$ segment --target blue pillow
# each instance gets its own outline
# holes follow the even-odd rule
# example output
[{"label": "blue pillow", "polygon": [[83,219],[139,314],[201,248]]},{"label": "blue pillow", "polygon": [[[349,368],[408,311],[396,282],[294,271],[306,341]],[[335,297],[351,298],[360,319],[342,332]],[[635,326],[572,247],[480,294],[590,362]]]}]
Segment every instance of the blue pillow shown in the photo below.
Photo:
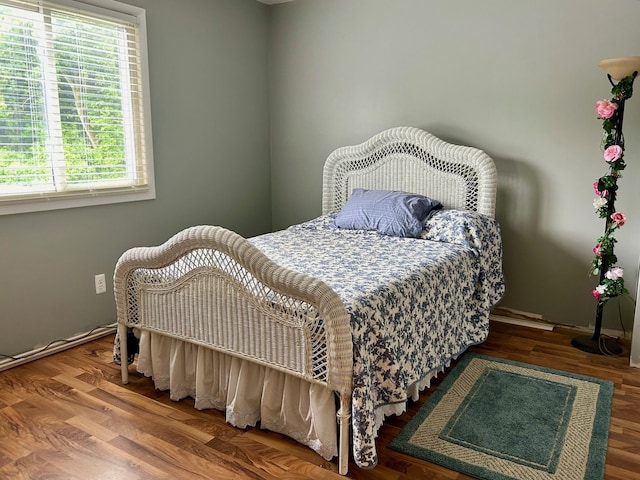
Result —
[{"label": "blue pillow", "polygon": [[442,208],[441,203],[422,195],[398,191],[376,190],[369,190],[357,188],[352,193],[343,208],[335,218],[335,224],[338,228],[365,230],[374,230],[381,234],[402,237],[420,237],[424,221],[432,210]]}]

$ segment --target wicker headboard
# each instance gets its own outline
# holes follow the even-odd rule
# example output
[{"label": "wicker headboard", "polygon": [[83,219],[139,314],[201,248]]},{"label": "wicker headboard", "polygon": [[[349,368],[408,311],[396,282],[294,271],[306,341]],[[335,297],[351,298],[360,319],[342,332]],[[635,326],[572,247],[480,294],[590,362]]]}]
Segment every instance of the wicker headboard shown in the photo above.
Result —
[{"label": "wicker headboard", "polygon": [[471,147],[450,144],[425,131],[411,127],[397,127],[381,132],[360,145],[337,148],[326,160],[323,173],[323,215],[341,209],[354,188],[398,190],[425,195],[442,203],[445,208],[472,210],[493,217],[495,212],[495,203],[497,183],[497,173],[493,160],[481,150]]}]

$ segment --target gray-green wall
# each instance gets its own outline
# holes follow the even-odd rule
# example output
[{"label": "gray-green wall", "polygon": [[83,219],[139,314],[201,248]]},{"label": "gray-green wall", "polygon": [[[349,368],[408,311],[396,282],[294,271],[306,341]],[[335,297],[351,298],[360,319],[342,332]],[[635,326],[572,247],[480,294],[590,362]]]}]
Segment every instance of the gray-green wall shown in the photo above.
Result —
[{"label": "gray-green wall", "polygon": [[[640,54],[640,2],[636,0],[391,0],[298,0],[272,7],[270,35],[270,107],[273,225],[275,229],[319,215],[323,159],[337,146],[359,143],[382,130],[399,124],[423,128],[451,142],[477,146],[495,158],[499,174],[498,216],[504,236],[504,264],[508,287],[502,305],[543,315],[551,321],[582,325],[593,323],[595,303],[589,293],[597,282],[588,276],[592,249],[605,224],[594,214],[592,182],[607,171],[600,151],[601,125],[594,112],[595,101],[610,97],[610,85],[596,62],[605,58]],[[640,94],[626,105],[625,126],[627,168],[620,183],[618,207],[630,220],[619,232],[616,250],[630,291],[636,292],[640,240]],[[605,326],[618,329],[616,301],[607,304]],[[633,302],[626,298],[622,302],[626,329],[632,323]]]},{"label": "gray-green wall", "polygon": [[[268,7],[253,0],[126,0],[146,9],[155,171],[157,199],[149,201],[6,216],[0,217],[0,353],[11,355],[115,321],[112,277],[116,260],[125,249],[138,245],[157,245],[187,226],[199,224],[219,224],[249,236],[264,232],[271,228],[268,108]],[[107,275],[107,295],[95,295],[93,276],[99,272]]]},{"label": "gray-green wall", "polygon": [[[499,173],[498,219],[502,224],[507,288],[503,306],[544,314],[548,320],[579,325],[592,324],[594,303],[588,293],[595,281],[587,276],[593,246],[604,224],[593,212],[591,182],[606,172],[599,148],[602,128],[594,113],[595,100],[609,97],[610,86],[596,63],[602,58],[640,54],[639,0],[482,0],[300,0],[268,7],[253,0],[125,0],[146,9],[157,200],[0,217],[0,354],[15,354],[116,320],[111,277],[117,257],[130,246],[158,244],[187,225],[219,224],[249,236],[311,218],[321,213],[321,169],[326,156],[338,146],[358,143],[384,129],[402,124],[423,128],[449,141],[480,147],[495,158]],[[636,292],[640,229],[640,95],[628,102],[625,123],[627,169],[621,183],[618,208],[630,218],[618,235],[617,253],[630,290]],[[107,273],[108,294],[95,296],[92,276]],[[614,301],[607,308],[607,326],[619,329]],[[622,301],[626,329],[630,327],[633,306]]]}]

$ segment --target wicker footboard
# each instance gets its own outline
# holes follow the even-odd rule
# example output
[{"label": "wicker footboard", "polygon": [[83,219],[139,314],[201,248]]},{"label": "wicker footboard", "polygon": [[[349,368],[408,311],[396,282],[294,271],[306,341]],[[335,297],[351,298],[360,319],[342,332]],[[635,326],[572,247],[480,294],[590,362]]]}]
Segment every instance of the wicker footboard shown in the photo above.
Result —
[{"label": "wicker footboard", "polygon": [[[284,268],[274,263],[246,239],[225,228],[212,226],[197,226],[183,230],[160,246],[131,248],[120,257],[114,273],[114,286],[120,337],[125,339],[127,328],[134,327],[186,341],[245,359],[327,387],[336,393],[340,399],[339,420],[339,472],[346,475],[348,462],[349,426],[353,365],[352,343],[348,312],[337,294],[322,281]],[[126,341],[121,343],[122,382],[128,382]]]}]

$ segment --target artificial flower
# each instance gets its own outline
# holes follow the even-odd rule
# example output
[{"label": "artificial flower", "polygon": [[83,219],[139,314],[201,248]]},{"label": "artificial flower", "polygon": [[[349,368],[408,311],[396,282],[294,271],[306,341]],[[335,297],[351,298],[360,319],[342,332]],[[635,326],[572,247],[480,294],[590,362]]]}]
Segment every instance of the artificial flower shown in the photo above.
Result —
[{"label": "artificial flower", "polygon": [[596,289],[595,289],[591,291],[591,295],[598,300],[602,297],[602,294]]},{"label": "artificial flower", "polygon": [[602,245],[598,243],[598,244],[595,245],[592,250],[594,254],[598,257],[600,257],[602,254]]},{"label": "artificial flower", "polygon": [[623,213],[619,212],[614,212],[610,217],[612,221],[616,224],[617,227],[621,227],[625,224],[626,220],[626,216]]},{"label": "artificial flower", "polygon": [[623,151],[622,147],[618,145],[612,145],[605,149],[604,154],[604,159],[608,162],[612,162],[616,161],[621,158]]},{"label": "artificial flower", "polygon": [[599,196],[603,196],[607,194],[606,189],[604,192],[599,190],[598,188],[599,182],[599,180],[595,180],[593,184],[593,187],[595,195]]},{"label": "artificial flower", "polygon": [[607,205],[608,202],[607,199],[606,199],[602,197],[596,197],[598,198],[594,199],[593,204],[594,208],[598,209],[603,207]]},{"label": "artificial flower", "polygon": [[624,272],[623,268],[619,267],[613,267],[605,273],[605,277],[610,280],[616,280],[622,277],[623,277]]},{"label": "artificial flower", "polygon": [[614,115],[615,111],[618,107],[617,103],[612,102],[607,100],[601,100],[596,102],[596,111],[599,117],[603,119],[609,119]]}]

